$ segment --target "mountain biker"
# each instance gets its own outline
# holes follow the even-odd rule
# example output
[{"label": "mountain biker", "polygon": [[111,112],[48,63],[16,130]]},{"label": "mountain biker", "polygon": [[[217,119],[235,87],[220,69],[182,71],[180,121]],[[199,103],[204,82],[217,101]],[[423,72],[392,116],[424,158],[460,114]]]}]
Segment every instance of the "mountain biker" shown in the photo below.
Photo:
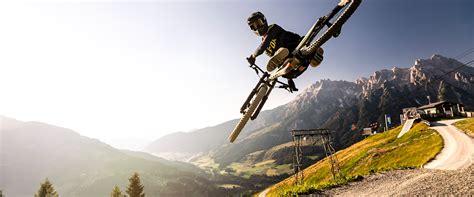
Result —
[{"label": "mountain biker", "polygon": [[[265,16],[260,12],[254,12],[248,17],[247,21],[250,28],[256,35],[262,37],[262,42],[260,45],[247,59],[250,64],[254,64],[257,56],[261,55],[264,51],[269,57],[271,57],[266,69],[270,72],[272,71],[283,62],[278,62],[270,63],[274,59],[281,61],[289,55],[289,51],[293,51],[302,39],[302,37],[295,33],[285,30],[277,24],[268,25]],[[298,77],[301,73],[305,71],[308,65],[303,65],[297,70],[292,70],[291,68],[285,68],[285,75],[282,76],[288,79],[288,83],[292,91],[298,91],[292,79]],[[311,65],[315,67],[319,65],[323,59],[323,52],[322,48],[319,48],[311,61]],[[286,64],[287,67],[291,66],[290,64]]]}]

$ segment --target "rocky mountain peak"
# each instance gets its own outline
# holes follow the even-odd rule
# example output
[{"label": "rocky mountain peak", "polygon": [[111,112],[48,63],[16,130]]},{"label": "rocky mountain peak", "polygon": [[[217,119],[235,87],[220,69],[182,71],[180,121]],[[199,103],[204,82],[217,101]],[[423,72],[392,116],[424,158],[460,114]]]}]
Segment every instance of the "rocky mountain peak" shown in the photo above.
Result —
[{"label": "rocky mountain peak", "polygon": [[453,59],[436,54],[434,54],[428,59],[417,59],[414,64],[414,65],[409,68],[403,68],[395,67],[391,69],[385,69],[377,71],[367,78],[360,78],[356,80],[356,84],[360,85],[363,91],[362,95],[367,96],[371,93],[372,90],[384,87],[384,83],[391,82],[396,88],[401,88],[412,85],[422,84],[435,78],[435,77],[444,75],[450,72],[452,73],[446,77],[450,79],[458,81],[474,81],[474,76],[472,73],[472,69],[461,72],[453,72],[452,71],[463,64]]},{"label": "rocky mountain peak", "polygon": [[348,94],[353,94],[356,92],[357,86],[355,83],[342,80],[337,81],[333,81],[329,79],[322,79],[313,84],[312,84],[296,97],[296,99],[292,102],[298,102],[302,100],[310,99],[315,98],[322,96],[324,96],[329,93],[334,92],[340,91],[344,92]]},{"label": "rocky mountain peak", "polygon": [[430,57],[430,59],[417,59],[411,69],[415,69],[427,72],[434,72],[434,74],[440,74],[448,72],[462,65],[462,63],[457,61],[457,60],[451,58],[447,58],[443,56],[436,54],[435,54]]},{"label": "rocky mountain peak", "polygon": [[301,93],[291,102],[288,105],[295,109],[301,109],[301,107],[307,106],[313,103],[317,103],[322,101],[325,102],[329,100],[334,100],[339,103],[341,103],[347,100],[358,96],[361,91],[360,86],[355,83],[341,80],[335,81],[328,79],[322,79],[313,84],[312,84]]}]

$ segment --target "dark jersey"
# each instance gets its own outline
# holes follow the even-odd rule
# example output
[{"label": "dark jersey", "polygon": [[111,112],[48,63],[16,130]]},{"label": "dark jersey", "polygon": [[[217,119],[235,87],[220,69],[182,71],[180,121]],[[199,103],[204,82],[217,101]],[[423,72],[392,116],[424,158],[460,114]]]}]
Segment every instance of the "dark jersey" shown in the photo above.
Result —
[{"label": "dark jersey", "polygon": [[269,57],[273,56],[276,51],[281,47],[287,48],[290,52],[291,53],[297,46],[302,38],[302,37],[295,33],[284,30],[283,28],[276,24],[271,24],[273,25],[270,25],[266,35],[263,39],[261,44],[254,53],[255,58],[256,57],[260,55],[265,51],[265,52]]}]

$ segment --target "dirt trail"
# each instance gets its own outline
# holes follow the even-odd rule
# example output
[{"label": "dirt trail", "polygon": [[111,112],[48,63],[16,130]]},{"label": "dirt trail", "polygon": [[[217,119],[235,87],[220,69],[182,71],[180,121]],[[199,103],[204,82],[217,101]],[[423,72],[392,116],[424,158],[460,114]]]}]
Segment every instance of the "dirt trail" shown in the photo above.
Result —
[{"label": "dirt trail", "polygon": [[344,186],[325,191],[324,194],[332,196],[368,196],[419,195],[461,195],[474,196],[474,140],[450,124],[460,120],[449,120],[442,121],[432,124],[432,128],[438,131],[444,139],[444,147],[440,154],[438,154],[434,160],[425,165],[425,169],[399,170],[367,176],[362,181],[354,182]]},{"label": "dirt trail", "polygon": [[399,170],[391,171],[386,173],[367,176],[362,181],[354,182],[344,186],[325,191],[324,192],[325,195],[336,196],[384,196],[403,195],[414,196],[419,195],[423,196],[430,195],[453,195],[470,196],[474,195],[474,164],[469,167],[461,170],[443,170],[425,169]]},{"label": "dirt trail", "polygon": [[474,156],[474,139],[471,138],[451,124],[459,120],[457,120],[449,120],[437,122],[432,124],[431,128],[436,130],[440,133],[443,138],[444,142],[444,147],[440,154],[438,154],[434,160],[423,167],[433,169],[452,170],[466,168],[473,162],[472,159]]}]

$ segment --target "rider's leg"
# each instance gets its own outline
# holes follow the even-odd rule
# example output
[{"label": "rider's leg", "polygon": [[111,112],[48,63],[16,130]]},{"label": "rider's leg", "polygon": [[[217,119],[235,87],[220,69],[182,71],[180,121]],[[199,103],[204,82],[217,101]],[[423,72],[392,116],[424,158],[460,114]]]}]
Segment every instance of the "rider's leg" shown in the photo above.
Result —
[{"label": "rider's leg", "polygon": [[293,70],[291,71],[287,74],[282,76],[282,77],[287,79],[288,80],[288,84],[290,88],[293,92],[298,91],[294,82],[293,79],[295,79],[301,75],[301,74],[305,72],[309,65],[301,65],[297,70]]},{"label": "rider's leg", "polygon": [[[283,74],[280,75],[285,75],[293,71],[291,70],[306,69],[306,67],[302,68],[299,64],[300,63],[296,58],[296,62],[292,61],[285,62],[283,66],[285,66],[278,71],[278,72]],[[307,58],[311,58],[310,63],[312,67],[316,67],[320,65],[323,60],[323,57],[324,51],[321,47],[317,49],[313,56]],[[296,64],[296,68],[295,66]]]},{"label": "rider's leg", "polygon": [[292,91],[298,91],[298,89],[297,89],[295,84],[292,78],[288,78],[288,83],[289,87],[291,90]]}]

